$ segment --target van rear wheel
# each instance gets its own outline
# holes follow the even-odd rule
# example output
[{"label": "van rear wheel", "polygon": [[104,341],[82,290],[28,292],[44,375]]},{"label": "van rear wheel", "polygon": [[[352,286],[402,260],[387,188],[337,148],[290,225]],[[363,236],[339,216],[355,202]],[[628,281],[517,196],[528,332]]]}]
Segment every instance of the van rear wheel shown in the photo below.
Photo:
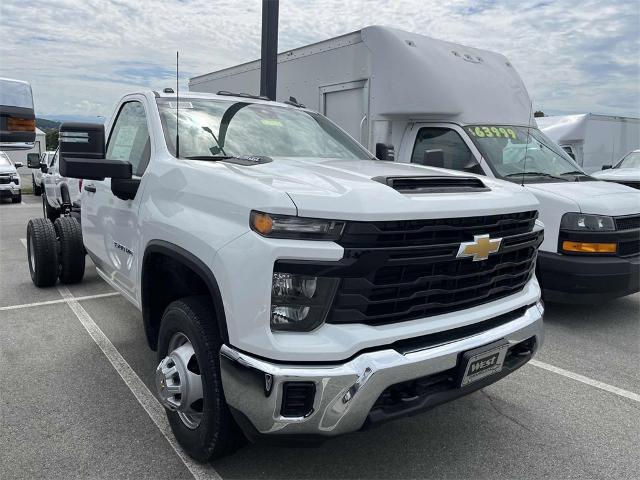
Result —
[{"label": "van rear wheel", "polygon": [[27,228],[27,247],[28,261],[31,278],[34,284],[38,287],[45,287],[52,286],[56,283],[58,275],[58,248],[55,230],[53,224],[47,219],[39,218],[29,220]]},{"label": "van rear wheel", "polygon": [[158,345],[158,366],[156,372],[156,384],[158,396],[167,410],[167,416],[175,437],[188,454],[199,461],[209,461],[232,453],[244,443],[244,437],[236,424],[226,403],[221,382],[219,356],[221,341],[216,323],[211,313],[215,310],[209,299],[203,296],[185,298],[171,303],[166,309],[161,321]]}]

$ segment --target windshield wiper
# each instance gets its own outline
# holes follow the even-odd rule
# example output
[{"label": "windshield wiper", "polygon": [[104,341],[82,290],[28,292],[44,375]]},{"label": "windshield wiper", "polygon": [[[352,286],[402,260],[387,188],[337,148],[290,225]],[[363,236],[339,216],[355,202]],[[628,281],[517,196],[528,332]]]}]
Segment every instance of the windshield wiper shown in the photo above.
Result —
[{"label": "windshield wiper", "polygon": [[581,171],[577,171],[577,170],[575,171],[571,171],[560,174],[561,176],[568,175],[576,175],[587,176],[589,175]]},{"label": "windshield wiper", "polygon": [[190,156],[182,157],[182,158],[191,160],[195,160],[212,161],[227,160],[232,158],[236,158],[234,156],[216,155],[199,155],[195,156]]},{"label": "windshield wiper", "polygon": [[552,178],[565,181],[569,181],[568,179],[546,173],[540,172],[532,172],[529,171],[525,172],[513,173],[505,175],[505,177],[510,177],[527,176],[525,175],[534,176],[540,176],[545,177]]}]

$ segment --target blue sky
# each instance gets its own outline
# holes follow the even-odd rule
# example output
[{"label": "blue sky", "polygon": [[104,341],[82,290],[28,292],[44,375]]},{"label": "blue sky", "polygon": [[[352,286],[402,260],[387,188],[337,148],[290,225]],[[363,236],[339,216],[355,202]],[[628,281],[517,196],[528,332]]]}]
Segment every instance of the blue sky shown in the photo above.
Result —
[{"label": "blue sky", "polygon": [[[260,54],[260,18],[261,0],[47,0],[1,0],[0,5],[0,76],[23,79],[32,82],[38,115],[43,117],[61,115],[110,115],[116,101],[130,91],[149,88],[158,89],[174,84],[175,51],[180,50],[182,85],[186,88],[187,78],[258,58]],[[281,0],[279,50],[283,51],[352,31],[367,25],[383,24],[451,41],[500,52],[507,56],[520,73],[533,99],[534,108],[550,113],[590,112],[640,117],[640,3],[636,0],[607,2],[600,0],[569,1],[425,0]]]}]

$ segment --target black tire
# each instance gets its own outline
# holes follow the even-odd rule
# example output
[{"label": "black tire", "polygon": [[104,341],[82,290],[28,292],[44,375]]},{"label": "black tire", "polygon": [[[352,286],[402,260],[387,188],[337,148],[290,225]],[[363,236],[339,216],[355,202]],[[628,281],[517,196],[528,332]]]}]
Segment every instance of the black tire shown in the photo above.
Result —
[{"label": "black tire", "polygon": [[12,203],[21,203],[22,201],[22,195],[20,194],[16,195],[18,196],[13,196],[12,199]]},{"label": "black tire", "polygon": [[34,284],[38,287],[47,287],[52,286],[56,283],[58,275],[58,248],[55,230],[53,225],[49,220],[42,218],[38,218],[29,220],[27,228],[27,247],[28,261],[31,278]]},{"label": "black tire", "polygon": [[183,333],[191,341],[198,364],[203,384],[202,389],[204,396],[202,421],[195,429],[188,428],[180,418],[177,412],[167,410],[167,416],[176,439],[189,455],[197,460],[206,462],[232,453],[245,443],[245,439],[232,416],[226,403],[223,391],[220,372],[219,353],[222,344],[216,322],[213,316],[214,308],[209,297],[186,297],[173,302],[166,308],[161,321],[158,346],[158,362],[168,355],[169,342],[176,333]]},{"label": "black tire", "polygon": [[71,217],[59,217],[54,224],[55,232],[59,240],[60,252],[60,261],[59,278],[61,282],[66,284],[77,283],[81,281],[84,275],[85,269],[85,259],[81,228],[76,219]]},{"label": "black tire", "polygon": [[42,186],[36,185],[35,181],[35,177],[32,175],[33,192],[35,196],[40,196],[42,192],[41,187]]},{"label": "black tire", "polygon": [[43,208],[43,213],[44,217],[48,219],[53,223],[58,217],[59,219],[60,214],[58,210],[50,206],[47,200],[46,190],[43,190],[42,194]]}]

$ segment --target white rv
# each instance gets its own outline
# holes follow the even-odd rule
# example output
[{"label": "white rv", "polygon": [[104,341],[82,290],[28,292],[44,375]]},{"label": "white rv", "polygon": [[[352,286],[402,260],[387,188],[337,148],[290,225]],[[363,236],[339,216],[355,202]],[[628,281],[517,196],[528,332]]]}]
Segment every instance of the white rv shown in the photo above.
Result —
[{"label": "white rv", "polygon": [[545,134],[559,145],[589,174],[600,170],[605,166],[610,167],[615,164],[626,154],[640,147],[640,119],[634,118],[591,114],[591,113],[584,114],[542,117],[536,119],[538,126]]},{"label": "white rv", "polygon": [[[536,195],[540,203],[540,217],[545,225],[545,238],[538,257],[538,273],[547,299],[566,302],[596,302],[640,291],[640,193],[632,188],[591,178],[560,148],[536,127],[526,87],[510,61],[503,55],[385,27],[372,26],[359,31],[279,54],[277,99],[295,97],[295,101],[325,114],[382,159],[444,167],[516,182]],[[214,92],[225,90],[240,92],[257,92],[260,80],[260,61],[256,61],[192,78],[190,84],[191,91]]]}]

